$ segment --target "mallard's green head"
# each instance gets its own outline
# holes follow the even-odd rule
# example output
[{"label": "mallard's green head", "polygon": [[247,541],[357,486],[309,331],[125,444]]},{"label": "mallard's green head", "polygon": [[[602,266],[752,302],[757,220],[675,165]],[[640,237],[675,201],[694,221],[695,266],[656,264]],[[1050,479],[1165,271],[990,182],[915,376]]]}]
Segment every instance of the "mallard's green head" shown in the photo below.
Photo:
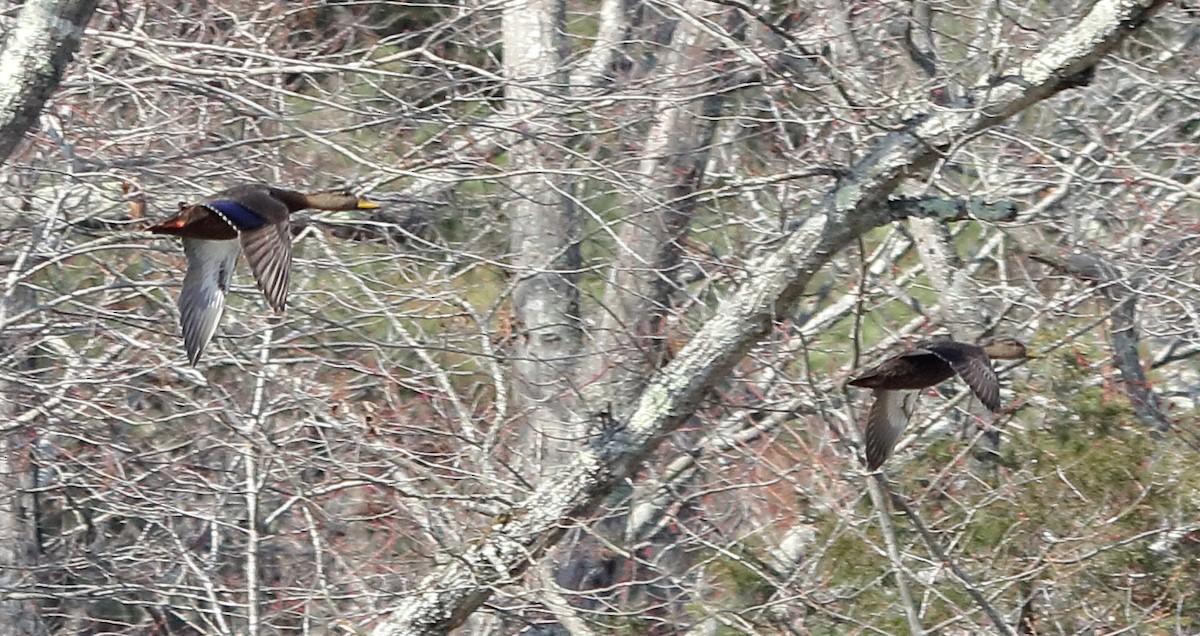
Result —
[{"label": "mallard's green head", "polygon": [[338,211],[375,209],[380,208],[379,204],[357,195],[347,189],[337,189],[313,193],[306,196],[307,208]]}]

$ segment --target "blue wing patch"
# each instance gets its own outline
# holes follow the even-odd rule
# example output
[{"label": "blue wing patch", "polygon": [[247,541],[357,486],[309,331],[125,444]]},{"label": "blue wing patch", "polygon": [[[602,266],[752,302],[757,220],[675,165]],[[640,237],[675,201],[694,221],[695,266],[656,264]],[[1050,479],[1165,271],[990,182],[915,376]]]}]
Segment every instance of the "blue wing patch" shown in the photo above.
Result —
[{"label": "blue wing patch", "polygon": [[265,225],[266,221],[258,214],[234,200],[222,199],[207,202],[203,204],[222,216],[239,230],[243,231],[257,229]]}]

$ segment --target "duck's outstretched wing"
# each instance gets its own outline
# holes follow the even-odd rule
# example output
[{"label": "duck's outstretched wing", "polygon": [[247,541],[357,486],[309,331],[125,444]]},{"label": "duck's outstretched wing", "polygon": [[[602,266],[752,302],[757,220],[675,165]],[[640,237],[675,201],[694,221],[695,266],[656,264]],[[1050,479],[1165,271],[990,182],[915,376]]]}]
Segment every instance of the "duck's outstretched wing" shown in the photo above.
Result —
[{"label": "duck's outstretched wing", "polygon": [[956,374],[960,376],[986,408],[993,412],[1001,411],[999,380],[992,366],[990,358],[981,348],[963,343],[952,341],[932,341],[921,344],[921,348],[934,354],[949,364]]},{"label": "duck's outstretched wing", "polygon": [[236,240],[216,241],[184,238],[183,245],[188,264],[179,299],[180,321],[186,351],[192,367],[197,364],[206,346],[211,340],[221,319],[225,305],[225,298],[230,286],[233,269],[242,248]]},{"label": "duck's outstretched wing", "polygon": [[292,256],[290,242],[291,237],[289,224],[285,219],[283,222],[267,225],[259,229],[242,232],[240,236],[241,244],[258,286],[269,304],[277,312],[281,312],[285,309],[290,279]]},{"label": "duck's outstretched wing", "polygon": [[874,392],[874,401],[869,412],[864,434],[864,441],[867,469],[871,471],[877,470],[888,458],[904,431],[915,407],[918,394],[913,392],[880,390]]}]

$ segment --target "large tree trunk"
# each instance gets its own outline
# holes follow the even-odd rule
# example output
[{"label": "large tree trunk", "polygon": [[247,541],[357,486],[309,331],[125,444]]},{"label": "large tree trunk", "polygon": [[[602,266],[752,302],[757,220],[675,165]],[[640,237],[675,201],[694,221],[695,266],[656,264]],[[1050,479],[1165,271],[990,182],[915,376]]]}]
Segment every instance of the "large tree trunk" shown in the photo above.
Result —
[{"label": "large tree trunk", "polygon": [[0,162],[6,161],[25,133],[35,122],[45,102],[57,87],[66,66],[75,52],[84,29],[99,0],[28,0],[22,7],[15,25],[7,34],[4,49],[0,56]]},{"label": "large tree trunk", "polygon": [[509,166],[515,175],[508,181],[512,195],[504,207],[510,223],[510,244],[513,255],[514,275],[513,305],[515,346],[513,365],[514,407],[523,426],[520,463],[530,477],[547,474],[565,462],[580,440],[580,424],[584,418],[579,409],[578,388],[571,383],[581,344],[577,280],[579,265],[579,215],[572,201],[570,179],[558,173],[565,161],[561,100],[564,84],[558,45],[564,25],[565,5],[559,0],[526,0],[506,4],[503,12],[504,70],[509,81],[505,93],[505,112],[509,119],[508,125],[521,133],[520,141],[508,149]]}]

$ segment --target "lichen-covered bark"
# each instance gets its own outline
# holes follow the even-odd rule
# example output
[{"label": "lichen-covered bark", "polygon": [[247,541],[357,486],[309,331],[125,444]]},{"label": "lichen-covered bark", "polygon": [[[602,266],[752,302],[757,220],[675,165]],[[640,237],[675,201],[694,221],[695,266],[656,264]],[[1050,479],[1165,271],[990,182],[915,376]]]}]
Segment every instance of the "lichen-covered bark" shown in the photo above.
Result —
[{"label": "lichen-covered bark", "polygon": [[811,279],[837,251],[863,232],[891,220],[881,204],[905,175],[930,164],[953,141],[995,123],[1058,90],[1061,78],[1093,65],[1164,0],[1136,2],[1110,0],[1097,3],[1088,17],[1022,66],[1007,73],[1011,79],[974,96],[978,109],[941,111],[885,137],[812,211],[807,220],[773,251],[751,266],[749,276],[672,362],[646,386],[625,425],[582,449],[566,469],[543,483],[524,503],[486,536],[415,585],[416,594],[400,603],[393,613],[377,624],[374,634],[443,634],[458,624],[489,597],[495,586],[507,584],[523,573],[562,534],[570,519],[585,516],[619,482],[633,474],[658,443],[692,414],[707,389],[722,376],[769,330],[773,321],[789,309]]}]

